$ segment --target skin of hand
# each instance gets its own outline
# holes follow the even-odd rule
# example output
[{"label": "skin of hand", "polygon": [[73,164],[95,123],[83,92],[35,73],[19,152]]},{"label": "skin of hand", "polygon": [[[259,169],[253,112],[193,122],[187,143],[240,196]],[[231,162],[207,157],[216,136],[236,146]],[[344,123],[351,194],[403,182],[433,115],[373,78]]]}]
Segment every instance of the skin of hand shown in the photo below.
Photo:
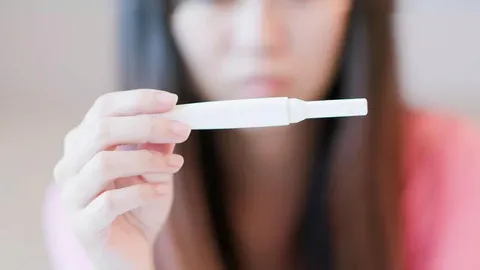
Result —
[{"label": "skin of hand", "polygon": [[108,93],[98,98],[79,125],[69,132],[65,138],[64,154],[54,169],[55,180],[61,191],[62,203],[67,212],[72,230],[89,257],[95,269],[138,270],[154,269],[153,246],[169,214],[173,200],[173,178],[183,165],[183,156],[173,154],[175,144],[183,142],[189,137],[190,128],[184,124],[166,119],[156,115],[170,110],[177,104],[178,96],[167,92],[147,89],[140,89],[118,92]]}]

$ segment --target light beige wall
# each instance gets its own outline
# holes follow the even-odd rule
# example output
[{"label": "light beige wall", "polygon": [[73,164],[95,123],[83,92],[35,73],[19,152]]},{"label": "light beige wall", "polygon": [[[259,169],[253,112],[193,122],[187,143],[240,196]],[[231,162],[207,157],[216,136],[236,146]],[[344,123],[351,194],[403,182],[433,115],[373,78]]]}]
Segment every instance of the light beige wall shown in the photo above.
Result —
[{"label": "light beige wall", "polygon": [[[103,1],[19,0],[1,0],[0,6],[0,172],[2,185],[0,192],[0,269],[48,269],[41,233],[40,212],[44,188],[51,178],[51,170],[62,151],[62,138],[66,131],[76,123],[98,94],[114,90],[113,70],[114,60],[112,21],[114,0]],[[402,0],[401,13],[397,14],[403,84],[406,88],[405,96],[413,105],[447,108],[480,120],[480,107],[477,103],[480,98],[480,12],[460,13],[463,8],[451,9],[454,0],[438,2],[439,7],[444,7],[438,16],[429,11],[436,1]],[[479,6],[476,0],[462,0],[462,5]],[[456,9],[455,13],[445,12]]]},{"label": "light beige wall", "polygon": [[422,12],[408,12],[400,13],[396,16],[397,24],[397,36],[401,76],[405,92],[405,97],[412,105],[448,109],[455,112],[473,117],[478,123],[480,119],[480,107],[477,102],[480,98],[480,46],[480,9],[475,12],[443,12],[435,15]]},{"label": "light beige wall", "polygon": [[10,0],[0,0],[0,150],[0,180],[2,184],[0,190],[0,269],[24,270],[31,269],[49,269],[43,243],[40,219],[40,212],[45,186],[52,177],[52,169],[62,150],[62,138],[65,132],[77,122],[93,100],[101,93],[113,90],[113,56],[112,9],[114,1]]}]

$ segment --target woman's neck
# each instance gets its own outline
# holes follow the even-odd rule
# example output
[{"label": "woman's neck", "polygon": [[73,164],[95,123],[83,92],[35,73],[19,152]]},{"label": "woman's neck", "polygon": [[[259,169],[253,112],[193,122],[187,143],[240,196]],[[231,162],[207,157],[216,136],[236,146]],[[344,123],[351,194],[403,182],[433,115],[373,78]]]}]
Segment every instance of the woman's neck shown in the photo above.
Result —
[{"label": "woman's neck", "polygon": [[[224,133],[219,139],[222,167],[226,169],[225,181],[229,212],[231,216],[233,227],[240,240],[240,248],[245,257],[241,259],[248,263],[247,269],[284,269],[286,265],[293,264],[292,259],[288,256],[295,237],[295,228],[303,208],[304,198],[309,170],[309,162],[316,134],[313,123],[306,122],[292,126],[275,128],[244,130]],[[285,261],[277,259],[285,257]]]}]

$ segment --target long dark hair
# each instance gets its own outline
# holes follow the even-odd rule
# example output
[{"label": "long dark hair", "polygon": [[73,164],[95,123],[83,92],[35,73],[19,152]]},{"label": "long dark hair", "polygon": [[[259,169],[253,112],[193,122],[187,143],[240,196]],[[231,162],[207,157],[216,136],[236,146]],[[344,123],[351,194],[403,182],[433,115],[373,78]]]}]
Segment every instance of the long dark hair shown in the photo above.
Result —
[{"label": "long dark hair", "polygon": [[[397,89],[394,50],[390,17],[393,9],[393,0],[351,0],[355,2],[351,13],[346,40],[337,74],[332,83],[328,98],[366,97],[369,101],[369,117],[331,120],[326,120],[318,143],[319,153],[313,163],[303,218],[298,229],[299,251],[308,269],[337,269],[394,270],[403,268],[402,218],[400,200],[402,188],[401,140],[402,128],[401,120],[402,106]],[[169,22],[175,0],[122,0],[120,6],[120,89],[154,88],[177,92],[181,102],[199,101],[192,90],[193,86],[171,35]],[[222,189],[222,169],[217,162],[214,137],[214,132],[199,132],[195,142],[200,149],[198,158],[203,172],[202,176],[212,231],[225,269],[238,269],[242,267],[235,246],[235,238],[227,218]]]}]

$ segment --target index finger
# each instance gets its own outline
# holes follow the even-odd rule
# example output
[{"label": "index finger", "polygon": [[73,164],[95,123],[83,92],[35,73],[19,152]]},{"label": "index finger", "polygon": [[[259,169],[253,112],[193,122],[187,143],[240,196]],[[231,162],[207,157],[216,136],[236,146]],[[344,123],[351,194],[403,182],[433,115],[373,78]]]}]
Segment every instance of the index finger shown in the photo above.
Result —
[{"label": "index finger", "polygon": [[117,116],[131,116],[141,114],[149,114],[166,112],[172,109],[176,104],[178,100],[178,96],[174,94],[165,91],[150,89],[135,89],[137,90],[132,90],[113,92],[105,94],[99,97],[87,113],[83,121],[87,122],[104,117]]}]

